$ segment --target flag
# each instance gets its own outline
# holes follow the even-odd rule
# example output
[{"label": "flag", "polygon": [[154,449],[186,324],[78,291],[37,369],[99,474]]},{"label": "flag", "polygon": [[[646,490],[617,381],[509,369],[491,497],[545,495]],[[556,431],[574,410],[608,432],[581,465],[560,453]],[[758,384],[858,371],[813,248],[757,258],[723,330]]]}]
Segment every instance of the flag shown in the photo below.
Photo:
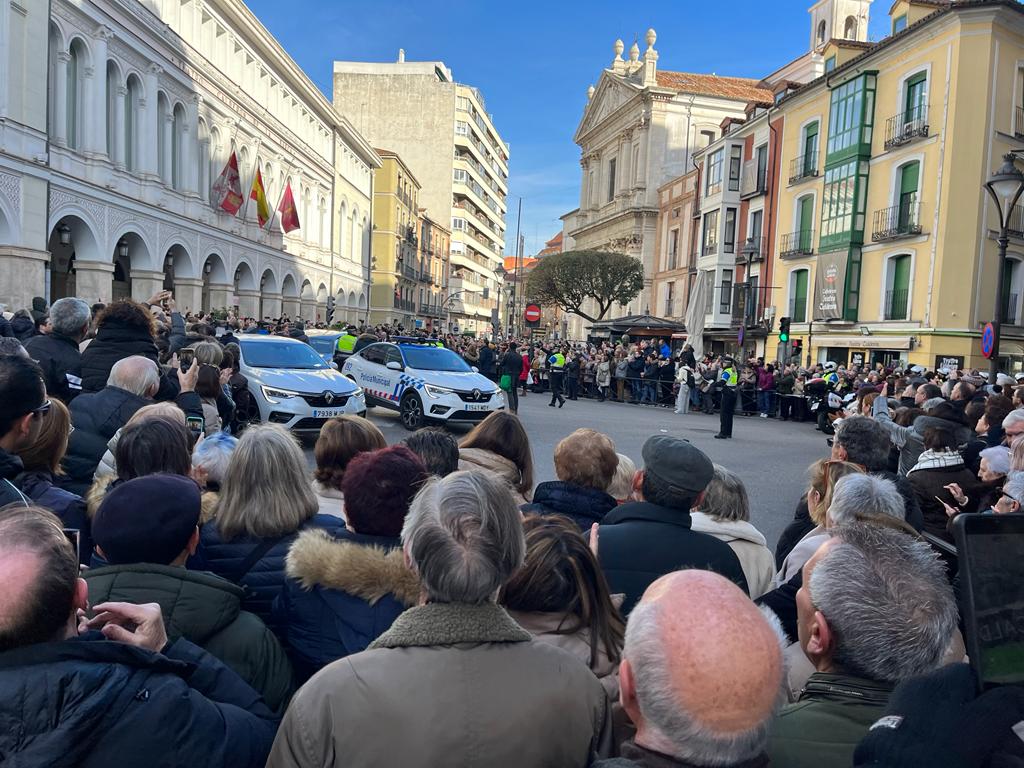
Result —
[{"label": "flag", "polygon": [[236,153],[232,152],[225,167],[213,185],[213,201],[215,206],[233,215],[237,214],[243,202],[238,164]]},{"label": "flag", "polygon": [[281,226],[284,233],[288,233],[301,227],[293,195],[290,187],[290,183],[287,183],[278,210],[281,215]]},{"label": "flag", "polygon": [[267,199],[260,169],[257,168],[250,194],[250,199],[256,202],[256,211],[258,222],[260,227],[264,227],[271,217],[271,213]]}]

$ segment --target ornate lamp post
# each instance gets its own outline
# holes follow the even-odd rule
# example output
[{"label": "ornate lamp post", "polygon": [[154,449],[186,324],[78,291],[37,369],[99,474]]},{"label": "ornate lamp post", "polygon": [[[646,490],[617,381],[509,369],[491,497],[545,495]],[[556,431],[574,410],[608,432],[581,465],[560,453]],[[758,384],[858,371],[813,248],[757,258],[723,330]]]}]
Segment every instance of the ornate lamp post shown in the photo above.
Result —
[{"label": "ornate lamp post", "polygon": [[1013,209],[1024,192],[1024,176],[1015,164],[1016,153],[1011,152],[1004,155],[1002,166],[990,176],[984,187],[994,201],[999,218],[998,251],[998,274],[992,323],[994,332],[993,345],[989,369],[989,382],[994,384],[999,370],[999,351],[1001,335],[1001,324],[1003,320],[1003,285],[1005,278],[1005,262],[1008,245],[1008,230]]}]

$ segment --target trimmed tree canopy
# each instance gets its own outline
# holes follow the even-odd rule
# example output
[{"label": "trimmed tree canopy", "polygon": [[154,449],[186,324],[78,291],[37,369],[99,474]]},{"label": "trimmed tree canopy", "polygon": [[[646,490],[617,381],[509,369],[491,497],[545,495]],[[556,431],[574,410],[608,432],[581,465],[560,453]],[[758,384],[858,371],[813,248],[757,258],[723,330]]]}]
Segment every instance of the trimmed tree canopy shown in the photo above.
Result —
[{"label": "trimmed tree canopy", "polygon": [[[553,305],[593,322],[603,319],[614,303],[627,304],[638,296],[643,287],[643,269],[640,261],[623,253],[589,250],[579,250],[545,256],[530,272],[526,285],[527,295],[540,304]],[[594,299],[599,311],[595,317],[582,310],[587,299]]]}]

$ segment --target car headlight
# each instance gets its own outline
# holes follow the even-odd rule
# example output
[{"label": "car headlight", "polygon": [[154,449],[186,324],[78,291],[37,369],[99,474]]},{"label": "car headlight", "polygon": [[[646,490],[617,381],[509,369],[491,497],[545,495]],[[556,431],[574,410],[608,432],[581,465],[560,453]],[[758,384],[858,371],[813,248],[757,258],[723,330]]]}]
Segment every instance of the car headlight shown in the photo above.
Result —
[{"label": "car headlight", "polygon": [[360,387],[356,387],[351,396],[355,398],[360,398],[364,396],[364,390]]},{"label": "car headlight", "polygon": [[453,393],[455,389],[428,384],[424,384],[424,389],[429,396],[436,398]]},{"label": "car headlight", "polygon": [[261,385],[261,390],[263,395],[268,401],[275,402],[284,399],[292,398],[298,396],[298,393],[291,391],[273,388],[265,385]]}]

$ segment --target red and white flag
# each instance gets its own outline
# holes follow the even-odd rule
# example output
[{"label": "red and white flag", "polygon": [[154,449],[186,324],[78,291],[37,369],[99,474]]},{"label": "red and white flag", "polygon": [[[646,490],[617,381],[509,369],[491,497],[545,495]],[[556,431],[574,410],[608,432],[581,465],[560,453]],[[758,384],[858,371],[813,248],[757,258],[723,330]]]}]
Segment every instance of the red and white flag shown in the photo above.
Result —
[{"label": "red and white flag", "polygon": [[290,184],[291,183],[287,183],[278,209],[281,215],[281,225],[283,233],[287,233],[300,228],[300,222]]},{"label": "red and white flag", "polygon": [[232,152],[225,167],[213,185],[213,202],[215,206],[233,215],[237,214],[243,203],[244,199],[242,195],[240,175],[236,153]]}]

